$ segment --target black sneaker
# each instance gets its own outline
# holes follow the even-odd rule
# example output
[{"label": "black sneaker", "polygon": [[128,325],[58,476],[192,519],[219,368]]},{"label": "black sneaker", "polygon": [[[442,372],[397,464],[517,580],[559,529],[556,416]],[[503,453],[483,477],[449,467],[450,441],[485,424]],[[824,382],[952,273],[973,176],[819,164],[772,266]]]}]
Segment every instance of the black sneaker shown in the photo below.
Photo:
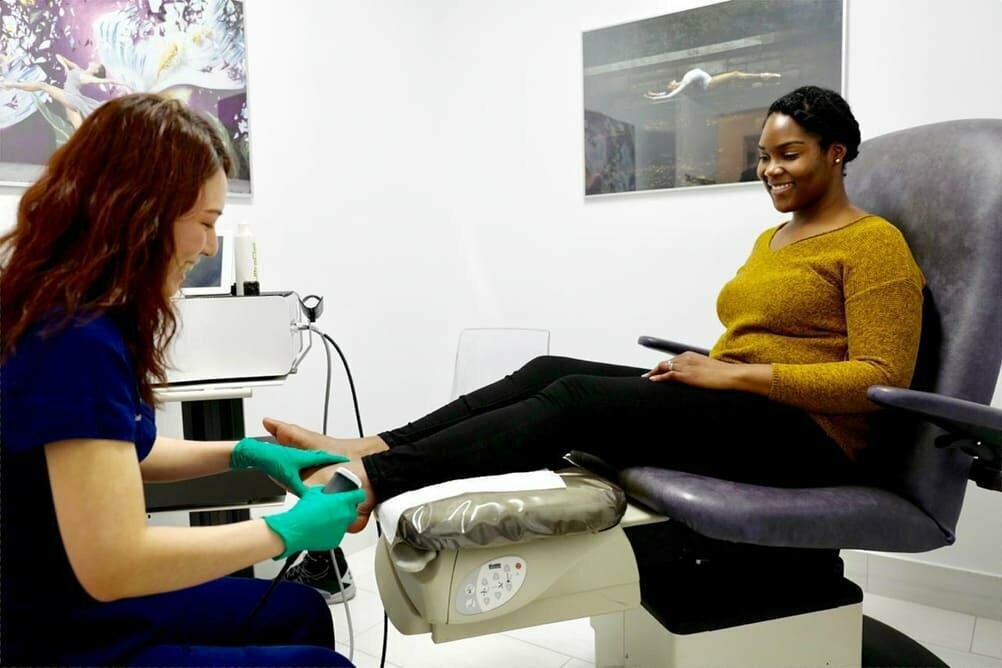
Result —
[{"label": "black sneaker", "polygon": [[300,561],[289,569],[286,575],[286,580],[301,583],[314,588],[322,593],[328,605],[338,604],[354,598],[356,591],[353,579],[341,548],[335,548],[335,552],[343,586],[343,596],[338,586],[338,582],[329,551],[308,551]]}]

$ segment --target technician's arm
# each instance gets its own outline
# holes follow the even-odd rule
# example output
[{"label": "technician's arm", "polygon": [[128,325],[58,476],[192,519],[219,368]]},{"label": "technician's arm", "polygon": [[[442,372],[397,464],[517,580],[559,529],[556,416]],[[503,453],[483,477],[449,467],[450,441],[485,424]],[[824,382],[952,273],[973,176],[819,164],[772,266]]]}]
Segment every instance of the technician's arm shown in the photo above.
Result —
[{"label": "technician's arm", "polygon": [[84,589],[96,599],[103,601],[170,591],[206,582],[283,553],[284,541],[260,519],[219,526],[197,527],[147,527],[141,477],[133,444],[119,441],[81,439],[50,443],[44,447],[59,531],[72,568]]},{"label": "technician's arm", "polygon": [[158,436],[150,453],[140,464],[142,479],[147,482],[167,482],[205,476],[227,471],[230,467],[230,459],[235,443],[234,441],[197,441],[181,440]]}]

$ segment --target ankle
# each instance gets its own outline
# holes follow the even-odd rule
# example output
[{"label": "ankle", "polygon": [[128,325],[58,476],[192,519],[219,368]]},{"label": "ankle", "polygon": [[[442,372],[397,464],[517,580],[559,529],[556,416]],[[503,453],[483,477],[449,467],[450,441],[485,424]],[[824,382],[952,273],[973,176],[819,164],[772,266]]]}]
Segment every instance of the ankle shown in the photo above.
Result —
[{"label": "ankle", "polygon": [[378,435],[365,438],[365,454],[374,454],[389,450],[389,445]]}]

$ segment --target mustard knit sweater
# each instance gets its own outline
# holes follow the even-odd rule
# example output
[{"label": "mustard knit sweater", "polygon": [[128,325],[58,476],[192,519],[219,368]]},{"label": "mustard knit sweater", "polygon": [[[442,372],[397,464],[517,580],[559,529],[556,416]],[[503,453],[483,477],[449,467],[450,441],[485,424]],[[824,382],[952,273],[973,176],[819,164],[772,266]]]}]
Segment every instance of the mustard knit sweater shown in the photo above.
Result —
[{"label": "mustard knit sweater", "polygon": [[747,261],[724,287],[717,300],[717,313],[726,330],[709,353],[712,358],[734,363],[772,364],[773,377],[769,398],[805,410],[852,460],[865,448],[869,414],[878,409],[866,396],[867,387],[877,384],[907,387],[914,371],[920,337],[923,277],[901,233],[882,217],[868,216],[836,230],[801,240],[774,251],[769,245],[780,225],[760,234]]}]

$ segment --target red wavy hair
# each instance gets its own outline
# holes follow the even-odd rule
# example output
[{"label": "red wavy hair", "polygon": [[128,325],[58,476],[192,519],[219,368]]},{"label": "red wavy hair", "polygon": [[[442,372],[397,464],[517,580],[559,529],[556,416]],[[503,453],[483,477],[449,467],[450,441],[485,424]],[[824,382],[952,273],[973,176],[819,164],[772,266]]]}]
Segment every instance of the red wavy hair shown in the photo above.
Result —
[{"label": "red wavy hair", "polygon": [[25,191],[19,203],[16,228],[0,238],[0,359],[6,359],[29,328],[60,314],[44,327],[43,335],[50,335],[75,320],[107,314],[117,322],[135,363],[140,394],[150,405],[154,403],[152,384],[166,382],[165,349],[178,327],[166,285],[174,252],[173,223],[195,205],[204,183],[221,168],[229,175],[235,165],[224,139],[208,119],[178,102],[146,93],[114,98],[90,114],[69,140],[52,155],[40,179]]}]

